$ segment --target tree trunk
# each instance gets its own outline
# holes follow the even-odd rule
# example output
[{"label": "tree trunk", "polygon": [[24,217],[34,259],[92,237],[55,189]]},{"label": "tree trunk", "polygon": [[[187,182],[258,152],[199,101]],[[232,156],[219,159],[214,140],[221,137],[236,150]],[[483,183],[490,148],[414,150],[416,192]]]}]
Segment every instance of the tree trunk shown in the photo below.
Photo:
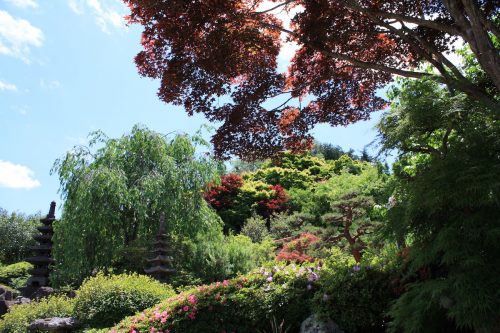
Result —
[{"label": "tree trunk", "polygon": [[470,46],[472,51],[475,55],[482,68],[492,80],[497,89],[500,91],[500,57],[491,40],[489,34],[489,28],[483,25],[484,19],[481,18],[482,14],[477,6],[470,0],[461,0],[462,6],[460,6],[460,2],[455,0],[443,0],[443,2],[461,31],[464,39]]}]

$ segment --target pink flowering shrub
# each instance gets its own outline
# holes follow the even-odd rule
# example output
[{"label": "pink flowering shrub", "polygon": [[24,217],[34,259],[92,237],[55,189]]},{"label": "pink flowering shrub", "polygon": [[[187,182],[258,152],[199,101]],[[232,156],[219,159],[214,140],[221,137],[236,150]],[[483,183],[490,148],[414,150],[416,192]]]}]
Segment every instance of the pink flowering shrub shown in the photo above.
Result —
[{"label": "pink flowering shrub", "polygon": [[142,333],[147,332],[190,333],[209,332],[220,333],[224,332],[247,333],[254,333],[259,330],[269,330],[269,319],[273,317],[284,321],[287,326],[291,326],[291,331],[297,331],[300,324],[310,313],[310,301],[313,297],[320,274],[320,268],[312,264],[307,264],[303,266],[296,265],[282,266],[277,265],[261,268],[246,275],[233,279],[197,287],[174,296],[151,308],[146,310],[139,314],[125,319],[108,332],[111,333]]}]

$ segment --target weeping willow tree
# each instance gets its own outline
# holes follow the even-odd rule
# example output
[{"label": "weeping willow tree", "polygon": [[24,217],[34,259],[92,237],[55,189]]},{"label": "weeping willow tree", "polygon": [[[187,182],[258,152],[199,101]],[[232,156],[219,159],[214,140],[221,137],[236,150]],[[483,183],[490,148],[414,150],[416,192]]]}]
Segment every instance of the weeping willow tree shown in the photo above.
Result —
[{"label": "weeping willow tree", "polygon": [[62,219],[56,223],[54,239],[55,244],[54,253],[57,264],[55,268],[53,279],[56,284],[76,284],[96,269],[138,270],[142,268],[141,261],[158,228],[160,214],[164,212],[168,232],[178,239],[189,238],[221,228],[220,219],[207,205],[202,196],[205,185],[218,175],[218,164],[207,155],[196,154],[196,147],[203,141],[198,137],[190,137],[186,135],[177,135],[170,140],[158,133],[136,125],[131,132],[117,139],[111,139],[99,131],[91,134],[89,145],[76,147],[54,163],[53,170],[60,178],[60,189],[64,202]]}]

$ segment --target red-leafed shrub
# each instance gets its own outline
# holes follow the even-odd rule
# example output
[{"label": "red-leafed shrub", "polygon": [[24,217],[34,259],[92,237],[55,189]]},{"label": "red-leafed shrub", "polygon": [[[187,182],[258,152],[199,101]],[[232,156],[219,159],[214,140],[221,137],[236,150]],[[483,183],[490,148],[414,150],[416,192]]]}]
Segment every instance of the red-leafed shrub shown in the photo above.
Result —
[{"label": "red-leafed shrub", "polygon": [[276,258],[278,261],[282,261],[302,263],[307,261],[311,262],[315,260],[315,258],[307,254],[308,250],[316,243],[321,240],[320,238],[310,233],[302,233],[299,237],[292,240],[284,244],[282,248],[279,252]]},{"label": "red-leafed shrub", "polygon": [[286,210],[289,198],[284,188],[280,185],[270,185],[261,181],[243,180],[238,174],[227,174],[222,177],[219,185],[212,184],[208,188],[204,195],[206,200],[217,212],[224,222],[226,231],[231,230],[239,232],[245,220],[249,218],[254,212],[267,219],[273,214]]},{"label": "red-leafed shrub", "polygon": [[243,185],[243,180],[238,174],[231,173],[221,177],[221,181],[220,185],[210,184],[207,190],[204,195],[205,199],[213,208],[217,210],[226,209],[230,208],[234,203],[239,192],[239,190]]},{"label": "red-leafed shrub", "polygon": [[289,199],[289,197],[284,188],[280,185],[269,185],[269,189],[272,191],[269,197],[262,200],[258,201],[258,205],[257,212],[262,216],[266,218],[270,217],[272,214],[284,211],[287,207],[287,203]]}]

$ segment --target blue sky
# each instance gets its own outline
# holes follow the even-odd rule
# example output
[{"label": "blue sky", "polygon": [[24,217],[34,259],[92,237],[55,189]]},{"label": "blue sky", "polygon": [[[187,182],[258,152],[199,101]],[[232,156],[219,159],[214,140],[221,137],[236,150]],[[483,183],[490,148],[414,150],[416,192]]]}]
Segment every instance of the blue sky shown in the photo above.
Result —
[{"label": "blue sky", "polygon": [[[201,116],[188,117],[182,109],[160,102],[155,93],[160,83],[139,76],[132,59],[140,49],[140,37],[141,31],[139,26],[127,27],[122,18],[128,11],[119,0],[0,0],[0,207],[13,211],[32,213],[40,210],[47,211],[51,200],[61,201],[58,192],[59,183],[56,175],[50,175],[50,170],[55,160],[63,155],[75,145],[86,144],[86,138],[89,132],[99,129],[111,137],[119,136],[129,131],[134,124],[140,123],[161,133],[176,131],[192,134],[207,121]],[[380,114],[375,114],[371,120],[342,128],[334,128],[322,125],[315,128],[314,133],[317,140],[339,145],[345,149],[352,148],[358,151],[373,140],[376,134],[373,128]],[[293,48],[284,48],[281,55],[281,65],[285,66]]]}]

